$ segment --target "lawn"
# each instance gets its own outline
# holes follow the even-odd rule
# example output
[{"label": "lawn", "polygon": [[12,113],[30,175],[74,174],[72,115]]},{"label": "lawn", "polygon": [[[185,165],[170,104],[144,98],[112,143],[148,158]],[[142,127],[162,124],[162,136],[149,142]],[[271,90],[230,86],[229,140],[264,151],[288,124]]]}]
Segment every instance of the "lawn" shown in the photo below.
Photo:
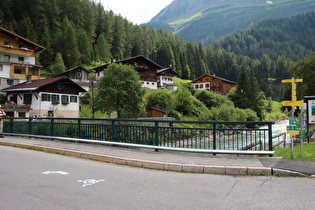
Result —
[{"label": "lawn", "polygon": [[[300,156],[300,145],[294,146],[293,155],[293,159],[315,161],[315,142],[311,142],[309,143],[304,143],[302,149],[303,149],[302,154],[302,159]],[[291,147],[289,148],[278,148],[274,149],[275,153],[275,157],[281,157],[289,159],[291,159]]]}]

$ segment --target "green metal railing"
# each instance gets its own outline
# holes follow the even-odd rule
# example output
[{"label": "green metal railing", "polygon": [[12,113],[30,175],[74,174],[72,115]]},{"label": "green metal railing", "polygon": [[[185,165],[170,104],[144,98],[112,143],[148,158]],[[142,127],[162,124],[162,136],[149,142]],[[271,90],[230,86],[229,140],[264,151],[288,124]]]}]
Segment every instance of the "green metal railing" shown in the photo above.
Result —
[{"label": "green metal railing", "polygon": [[[40,136],[61,137],[116,142],[135,144],[152,145],[156,146],[182,148],[222,150],[239,150],[272,151],[273,146],[272,139],[272,125],[275,122],[223,122],[201,121],[183,121],[161,120],[133,119],[101,119],[79,118],[5,118],[3,132],[10,134],[20,134]],[[262,128],[260,128],[264,125],[269,125]]]}]

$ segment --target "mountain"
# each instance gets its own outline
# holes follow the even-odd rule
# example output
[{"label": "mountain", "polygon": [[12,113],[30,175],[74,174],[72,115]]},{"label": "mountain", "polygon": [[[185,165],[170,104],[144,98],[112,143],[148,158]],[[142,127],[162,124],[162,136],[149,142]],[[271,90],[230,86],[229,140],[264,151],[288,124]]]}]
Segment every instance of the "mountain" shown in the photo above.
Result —
[{"label": "mountain", "polygon": [[156,28],[165,28],[187,41],[202,42],[208,44],[221,37],[228,34],[237,32],[263,20],[278,18],[289,17],[310,11],[315,11],[315,0],[174,0],[172,3],[158,13],[148,24],[153,26]]},{"label": "mountain", "polygon": [[242,55],[247,56],[253,59],[261,59],[265,54],[275,61],[279,55],[283,55],[292,60],[296,61],[315,51],[315,12],[309,12],[305,14],[300,14],[290,18],[271,19],[262,21],[246,29],[240,31],[234,34],[230,34],[220,38],[211,44],[216,48],[222,48],[229,52],[232,52],[238,55]]}]

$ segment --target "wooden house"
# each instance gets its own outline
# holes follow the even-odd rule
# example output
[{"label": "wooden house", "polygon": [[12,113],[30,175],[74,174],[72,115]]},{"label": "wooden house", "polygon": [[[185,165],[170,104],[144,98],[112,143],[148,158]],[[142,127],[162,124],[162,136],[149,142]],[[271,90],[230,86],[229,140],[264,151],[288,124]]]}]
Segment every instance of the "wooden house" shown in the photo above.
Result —
[{"label": "wooden house", "polygon": [[206,74],[192,81],[194,89],[197,90],[206,90],[222,94],[228,94],[230,90],[234,87],[236,87],[236,83],[232,81],[213,75]]},{"label": "wooden house", "polygon": [[178,74],[171,68],[165,68],[157,70],[157,74],[158,88],[166,87],[167,88],[174,85],[174,77]]},{"label": "wooden house", "polygon": [[87,91],[89,91],[89,90],[91,83],[89,79],[88,75],[90,72],[81,66],[77,66],[77,67],[67,70],[61,73],[56,75],[56,77],[65,77],[70,79],[74,82],[82,87]]},{"label": "wooden house", "polygon": [[80,117],[79,108],[79,93],[87,91],[69,79],[64,77],[55,77],[46,79],[32,80],[9,87],[2,90],[2,91],[7,93],[7,101],[4,106],[4,110],[8,116],[15,117],[30,117],[34,116],[39,117],[47,116],[56,117],[77,118]]},{"label": "wooden house", "polygon": [[45,48],[35,43],[12,32],[1,27],[0,28],[0,89],[1,89],[26,81],[28,77],[32,80],[40,79],[40,72],[41,66],[35,64],[35,54],[42,52]]},{"label": "wooden house", "polygon": [[[170,68],[165,68],[159,65],[143,56],[135,56],[137,57],[132,57],[127,59],[116,61],[112,61],[112,63],[119,63],[127,65],[130,65],[134,67],[138,73],[143,83],[143,87],[145,87],[151,89],[157,89],[163,87],[164,84],[173,84],[173,79],[172,79],[177,73],[173,70]],[[103,71],[107,68],[109,64],[105,64],[105,65],[91,69],[96,71],[96,79],[99,80],[103,75]]]},{"label": "wooden house", "polygon": [[148,108],[146,110],[146,117],[153,117],[151,118],[155,117],[154,118],[158,117],[160,118],[164,117],[168,117],[165,112],[165,111],[152,107]]}]

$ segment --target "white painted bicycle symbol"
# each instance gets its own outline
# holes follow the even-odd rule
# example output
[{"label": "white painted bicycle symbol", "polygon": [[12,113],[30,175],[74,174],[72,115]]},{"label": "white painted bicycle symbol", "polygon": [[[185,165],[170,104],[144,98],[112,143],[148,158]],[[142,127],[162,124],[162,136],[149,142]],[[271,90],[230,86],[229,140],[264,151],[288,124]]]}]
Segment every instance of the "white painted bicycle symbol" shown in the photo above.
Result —
[{"label": "white painted bicycle symbol", "polygon": [[83,183],[82,187],[93,185],[99,182],[104,181],[103,179],[98,180],[94,179],[87,179],[85,180],[78,180],[78,182]]}]

